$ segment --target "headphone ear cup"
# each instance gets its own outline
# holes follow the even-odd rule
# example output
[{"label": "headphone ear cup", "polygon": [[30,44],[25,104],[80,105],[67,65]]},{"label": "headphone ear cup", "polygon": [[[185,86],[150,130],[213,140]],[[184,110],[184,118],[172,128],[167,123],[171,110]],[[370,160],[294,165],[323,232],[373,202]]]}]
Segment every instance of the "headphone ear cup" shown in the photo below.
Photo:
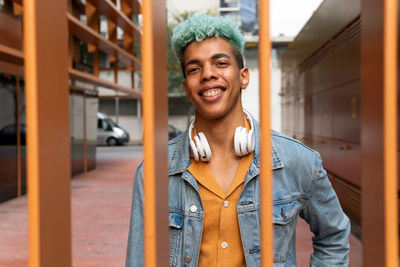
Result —
[{"label": "headphone ear cup", "polygon": [[200,139],[198,134],[194,136],[195,140],[196,148],[198,152],[199,156],[199,160],[204,160],[202,159],[206,157],[206,154],[201,143]]},{"label": "headphone ear cup", "polygon": [[[209,145],[207,140],[205,136],[202,132],[199,132],[197,135],[199,140],[198,145],[199,151],[202,150],[203,153],[201,159],[203,161],[208,161],[211,159],[212,153]],[[201,149],[200,148],[201,146]]]},{"label": "headphone ear cup", "polygon": [[247,137],[248,133],[246,128],[245,127],[241,127],[240,132],[239,139],[241,155],[243,156],[249,153],[247,149]]},{"label": "headphone ear cup", "polygon": [[194,142],[190,139],[190,143],[189,141],[190,146],[193,156],[196,161],[199,161],[199,153]]},{"label": "headphone ear cup", "polygon": [[240,146],[239,142],[240,138],[239,139],[240,131],[240,127],[237,127],[235,131],[234,138],[234,146],[235,152],[237,156],[241,156]]},{"label": "headphone ear cup", "polygon": [[199,161],[199,152],[195,143],[192,139],[192,136],[194,128],[194,120],[192,120],[189,127],[188,135],[190,148],[193,156],[194,160]]},{"label": "headphone ear cup", "polygon": [[248,132],[247,139],[247,149],[248,153],[250,153],[254,151],[255,147],[255,138],[253,129],[252,129]]}]

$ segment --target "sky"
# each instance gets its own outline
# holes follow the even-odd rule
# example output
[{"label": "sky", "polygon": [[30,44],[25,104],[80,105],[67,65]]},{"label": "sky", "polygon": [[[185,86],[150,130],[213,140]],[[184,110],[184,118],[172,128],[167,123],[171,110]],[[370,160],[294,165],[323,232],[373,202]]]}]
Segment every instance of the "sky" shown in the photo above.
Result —
[{"label": "sky", "polygon": [[[270,6],[271,36],[275,37],[281,34],[293,37],[299,32],[314,12],[322,2],[322,0],[270,0]],[[188,0],[168,0],[167,3],[169,12],[176,13],[183,12],[183,10],[192,10],[204,12],[209,9],[214,10],[218,10],[219,4],[219,0],[204,0],[200,1]]]},{"label": "sky", "polygon": [[270,26],[271,36],[275,37],[282,34],[285,36],[296,36],[299,31],[300,31],[316,9],[317,9],[322,2],[322,0],[270,0]]}]

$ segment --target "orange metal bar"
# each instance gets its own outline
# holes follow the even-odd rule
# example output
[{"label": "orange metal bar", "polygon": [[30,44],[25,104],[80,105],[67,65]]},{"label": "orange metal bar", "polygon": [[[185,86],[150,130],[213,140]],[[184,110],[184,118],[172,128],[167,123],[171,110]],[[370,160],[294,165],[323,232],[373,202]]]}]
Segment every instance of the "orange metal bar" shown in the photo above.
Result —
[{"label": "orange metal bar", "polygon": [[[117,26],[114,22],[109,19],[108,20],[108,24],[107,22],[108,28],[108,40],[116,45],[118,45],[117,40]],[[116,59],[114,56],[110,55],[109,58],[110,62],[111,62],[115,63]],[[114,7],[116,4],[116,0],[112,0]]]},{"label": "orange metal bar", "polygon": [[[93,6],[89,3],[88,2],[85,6],[85,11],[87,19],[87,25],[97,33],[99,33],[100,27],[100,23],[99,18],[100,20],[100,14],[94,6]],[[90,44],[88,44],[87,48],[89,52],[94,52],[99,49],[94,45]]]},{"label": "orange metal bar", "polygon": [[125,34],[132,36],[135,40],[135,42],[140,42],[141,31],[137,26],[133,24],[131,15],[132,11],[131,7],[124,1],[121,1],[122,10],[129,8],[130,12],[128,14],[122,11],[118,10],[115,4],[115,1],[107,0],[88,0],[92,5],[96,6],[99,11],[115,24],[123,30]]},{"label": "orange metal bar", "polygon": [[398,182],[398,150],[397,152],[398,143],[397,122],[398,94],[397,90],[398,86],[398,32],[398,0],[384,0],[384,7],[384,74],[384,138],[385,160],[384,166],[385,172],[385,193],[384,197],[385,207],[385,223],[384,228],[387,229],[386,236],[386,244],[387,250],[385,255],[387,266],[398,266],[399,253],[398,236]]},{"label": "orange metal bar", "polygon": [[29,234],[29,266],[54,267],[68,267],[72,266],[71,255],[70,163],[69,124],[68,57],[68,27],[66,14],[67,10],[67,1],[39,0],[24,1],[24,30],[26,101],[27,133],[27,168],[28,190]]},{"label": "orange metal bar", "polygon": [[129,65],[134,65],[138,71],[141,67],[140,61],[132,55],[127,52],[116,44],[110,41],[105,39],[103,36],[81,22],[70,14],[67,14],[69,25],[69,29],[71,34],[88,43],[96,45],[99,49],[108,54]]},{"label": "orange metal bar", "polygon": [[[89,3],[86,3],[85,10],[87,18],[87,22],[88,26],[98,33],[100,32],[100,12],[93,6]],[[84,172],[87,172],[87,142],[86,123],[87,125],[86,116],[86,95],[83,91],[84,103],[84,107],[83,118],[84,130],[83,128],[84,134],[83,146],[84,148],[83,152],[84,158],[84,162],[83,166]],[[88,52],[93,52],[93,75],[98,78],[99,75],[99,48],[94,45],[88,44]]]},{"label": "orange metal bar", "polygon": [[19,3],[14,2],[13,7],[13,11],[14,15],[23,15],[23,9],[22,5],[18,4]]},{"label": "orange metal bar", "polygon": [[362,216],[363,238],[363,267],[378,266],[398,266],[398,228],[397,185],[397,43],[397,15],[398,5],[397,0],[362,0],[361,55],[361,140],[362,166]]},{"label": "orange metal bar", "polygon": [[260,177],[261,213],[261,267],[273,266],[273,240],[272,195],[271,146],[270,121],[270,67],[271,45],[269,34],[269,0],[260,0],[259,5],[259,22],[260,26],[259,41],[259,62],[260,84],[260,142],[261,148]]},{"label": "orange metal bar", "polygon": [[167,53],[166,48],[167,44],[166,39],[166,0],[145,0],[142,5],[143,25],[143,35],[141,39],[142,55],[143,73],[143,90],[144,156],[145,160],[144,169],[144,199],[144,233],[145,267],[166,266],[169,261],[168,238],[169,240],[168,215],[168,190],[167,163],[167,61],[166,57]]},{"label": "orange metal bar", "polygon": [[24,74],[24,70],[23,66],[17,65],[11,63],[3,62],[5,61],[0,61],[0,72],[10,74],[19,76],[23,76]]},{"label": "orange metal bar", "polygon": [[132,9],[132,11],[134,14],[138,14],[141,9],[141,2],[140,4],[139,0],[121,0],[127,3]]},{"label": "orange metal bar", "polygon": [[111,89],[117,90],[139,98],[140,98],[142,94],[139,90],[119,85],[112,82],[101,79],[89,74],[73,69],[69,69],[69,74],[71,79],[85,82],[98,86],[105,87]]},{"label": "orange metal bar", "polygon": [[23,65],[24,55],[22,51],[6,46],[0,44],[0,59],[3,61],[19,65]]},{"label": "orange metal bar", "polygon": [[[124,49],[130,53],[134,54],[134,49],[133,45],[135,40],[137,41],[141,39],[137,37],[127,33],[128,32],[124,32]],[[124,14],[130,19],[132,19],[132,10],[129,6],[125,1],[121,1],[121,9]],[[134,82],[135,84],[134,77],[134,66],[127,66],[126,70],[130,71],[131,85],[132,89],[134,86]]]}]

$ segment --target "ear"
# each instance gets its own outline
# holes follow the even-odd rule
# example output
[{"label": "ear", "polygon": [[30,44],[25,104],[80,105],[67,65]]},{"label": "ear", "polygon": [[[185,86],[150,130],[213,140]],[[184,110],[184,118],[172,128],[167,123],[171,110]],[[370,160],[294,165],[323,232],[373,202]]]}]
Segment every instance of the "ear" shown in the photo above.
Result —
[{"label": "ear", "polygon": [[240,88],[242,89],[246,89],[249,83],[250,77],[249,71],[248,68],[242,68],[240,71]]},{"label": "ear", "polygon": [[190,102],[191,102],[191,97],[189,93],[189,88],[186,80],[185,79],[182,83],[182,84],[184,88],[185,93]]},{"label": "ear", "polygon": [[182,83],[183,86],[186,94],[187,96],[188,88],[187,82],[185,79]]}]

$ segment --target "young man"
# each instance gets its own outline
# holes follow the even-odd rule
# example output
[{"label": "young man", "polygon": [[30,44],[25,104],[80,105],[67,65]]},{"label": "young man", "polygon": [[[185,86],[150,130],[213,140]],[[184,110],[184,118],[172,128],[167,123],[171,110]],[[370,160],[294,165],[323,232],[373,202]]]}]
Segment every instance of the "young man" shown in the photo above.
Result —
[{"label": "young man", "polygon": [[[176,27],[172,39],[173,47],[182,67],[185,79],[183,85],[187,96],[196,109],[195,119],[185,133],[170,141],[169,146],[169,188],[170,266],[227,266],[260,266],[260,261],[259,128],[258,122],[242,109],[241,91],[249,85],[249,70],[243,66],[243,38],[238,28],[231,20],[205,15],[199,15],[190,18]],[[314,234],[313,242],[314,252],[311,256],[311,266],[348,266],[348,237],[350,230],[349,221],[342,210],[317,153],[295,140],[285,135],[273,131],[272,136],[273,199],[274,247],[274,266],[296,266],[295,235],[296,224],[299,216],[305,220]],[[138,168],[135,179],[131,223],[126,266],[143,266],[143,217],[142,213],[143,193],[143,165]]]}]

